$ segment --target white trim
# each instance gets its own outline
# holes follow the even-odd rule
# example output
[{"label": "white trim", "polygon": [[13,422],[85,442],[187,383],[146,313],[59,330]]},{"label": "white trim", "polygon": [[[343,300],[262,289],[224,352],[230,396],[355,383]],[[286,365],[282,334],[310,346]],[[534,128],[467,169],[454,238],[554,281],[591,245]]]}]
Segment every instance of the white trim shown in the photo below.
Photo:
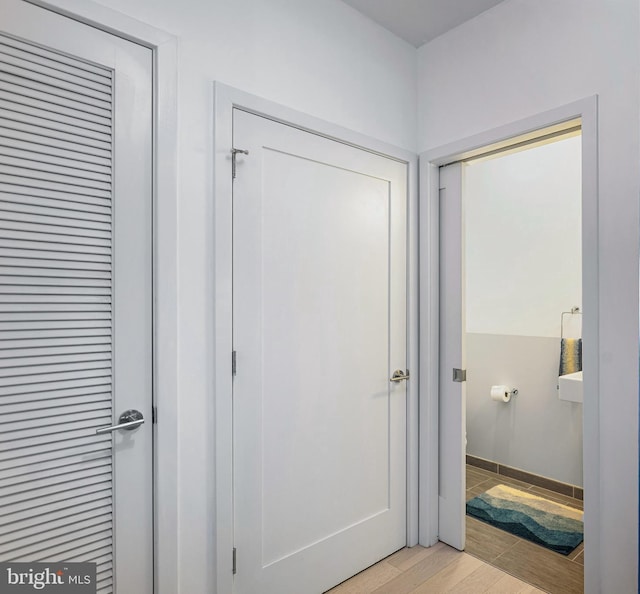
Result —
[{"label": "white trim", "polygon": [[[24,1],[55,12],[114,35],[144,46],[155,49],[167,43],[177,47],[176,38],[170,34],[124,14],[104,6],[92,0],[24,0]],[[174,72],[173,77],[177,79]]]},{"label": "white trim", "polygon": [[156,425],[155,469],[155,533],[154,538],[155,594],[176,594],[179,590],[179,522],[178,453],[179,449],[178,402],[178,244],[177,223],[178,219],[177,158],[177,41],[171,37],[154,48],[155,101],[154,120],[154,293],[155,299],[154,322],[155,377],[154,382],[155,402],[158,412],[158,421]]},{"label": "white trim", "polygon": [[311,132],[408,163],[409,219],[409,325],[409,363],[412,377],[408,392],[407,459],[407,493],[408,501],[407,536],[409,545],[417,545],[418,477],[417,445],[418,441],[418,390],[410,387],[418,385],[417,277],[417,156],[413,153],[219,83],[214,83],[215,137],[214,157],[215,203],[215,292],[213,302],[215,322],[215,358],[214,362],[215,394],[216,526],[216,594],[231,594],[234,585],[231,572],[233,543],[232,416],[232,388],[231,365],[232,337],[232,209],[231,155],[232,143],[232,112],[235,107]]},{"label": "white trim", "polygon": [[154,101],[153,126],[153,159],[154,313],[154,403],[158,410],[158,423],[155,427],[154,443],[154,594],[174,594],[178,593],[178,458],[177,352],[178,348],[177,279],[177,39],[171,35],[90,0],[25,0],[31,3],[149,48],[153,51]]},{"label": "white trim", "polygon": [[419,428],[420,444],[420,467],[419,544],[428,547],[434,545],[438,540],[439,474],[438,470],[439,450],[439,376],[438,371],[440,362],[439,333],[439,218],[439,173],[438,166],[422,156],[420,162],[420,206],[419,210],[420,266],[419,283],[420,299],[420,333],[419,342],[421,351],[420,364],[420,424]]},{"label": "white trim", "polygon": [[431,150],[421,154],[420,223],[420,248],[421,252],[420,279],[421,310],[420,341],[422,347],[420,401],[420,453],[420,543],[430,547],[438,538],[437,513],[438,489],[438,351],[439,323],[438,286],[439,252],[438,167],[456,161],[464,154],[479,148],[577,118],[582,119],[582,165],[583,309],[585,313],[583,329],[584,349],[583,457],[585,498],[585,592],[598,592],[600,581],[600,459],[599,408],[599,317],[598,160],[598,96],[591,96],[573,103]]}]

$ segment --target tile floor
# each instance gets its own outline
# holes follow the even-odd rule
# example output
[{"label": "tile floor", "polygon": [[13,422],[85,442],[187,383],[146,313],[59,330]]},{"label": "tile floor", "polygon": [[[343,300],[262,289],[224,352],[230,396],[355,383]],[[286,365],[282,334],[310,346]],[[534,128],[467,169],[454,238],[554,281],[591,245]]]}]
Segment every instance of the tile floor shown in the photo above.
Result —
[{"label": "tile floor", "polygon": [[[584,542],[566,557],[467,516],[466,520],[467,534],[465,549],[467,553],[543,590],[552,594],[583,594],[584,554]],[[498,484],[505,484],[543,496],[547,498],[583,510],[583,501],[541,488],[482,469],[467,465],[467,500]]]}]

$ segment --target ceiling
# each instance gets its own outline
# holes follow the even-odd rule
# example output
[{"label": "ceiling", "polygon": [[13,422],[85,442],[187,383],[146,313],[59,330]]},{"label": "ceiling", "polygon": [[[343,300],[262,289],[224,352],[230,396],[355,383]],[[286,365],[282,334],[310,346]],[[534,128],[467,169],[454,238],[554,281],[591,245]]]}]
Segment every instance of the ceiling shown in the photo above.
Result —
[{"label": "ceiling", "polygon": [[503,1],[504,0],[342,0],[387,29],[417,47],[452,29]]}]

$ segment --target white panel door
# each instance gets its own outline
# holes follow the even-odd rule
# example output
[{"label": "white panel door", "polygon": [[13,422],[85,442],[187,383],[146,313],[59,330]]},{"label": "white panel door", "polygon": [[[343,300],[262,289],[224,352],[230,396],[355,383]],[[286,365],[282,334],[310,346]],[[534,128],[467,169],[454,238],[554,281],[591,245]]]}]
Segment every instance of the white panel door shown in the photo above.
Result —
[{"label": "white panel door", "polygon": [[[20,0],[2,0],[0,35],[0,557],[1,561],[97,562],[98,593],[151,594],[153,583],[152,540],[151,162],[151,51]],[[146,422],[134,429],[96,434],[98,428],[112,426],[126,409],[137,409]]]},{"label": "white panel door", "polygon": [[250,153],[239,155],[234,190],[234,348],[237,353],[237,371],[234,380],[235,545],[237,549],[236,593],[240,594],[318,594],[406,545],[406,381],[390,382],[394,370],[406,371],[406,284],[407,170],[405,164],[236,109],[234,113],[234,146]]},{"label": "white panel door", "polygon": [[465,370],[464,329],[464,310],[463,261],[464,249],[462,187],[462,163],[440,167],[440,320],[439,421],[439,540],[463,551],[465,544],[465,456],[466,452],[465,437],[466,424],[465,383],[453,381],[453,369]]}]

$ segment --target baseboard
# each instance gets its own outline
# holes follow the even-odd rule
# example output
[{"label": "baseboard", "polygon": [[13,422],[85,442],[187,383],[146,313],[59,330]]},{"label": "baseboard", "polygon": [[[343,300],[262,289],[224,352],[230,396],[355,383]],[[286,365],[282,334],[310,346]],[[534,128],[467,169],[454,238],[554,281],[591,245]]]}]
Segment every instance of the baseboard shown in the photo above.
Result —
[{"label": "baseboard", "polygon": [[472,466],[479,468],[510,478],[523,481],[536,486],[580,500],[583,500],[584,494],[583,488],[538,475],[485,459],[466,454],[466,463]]}]

